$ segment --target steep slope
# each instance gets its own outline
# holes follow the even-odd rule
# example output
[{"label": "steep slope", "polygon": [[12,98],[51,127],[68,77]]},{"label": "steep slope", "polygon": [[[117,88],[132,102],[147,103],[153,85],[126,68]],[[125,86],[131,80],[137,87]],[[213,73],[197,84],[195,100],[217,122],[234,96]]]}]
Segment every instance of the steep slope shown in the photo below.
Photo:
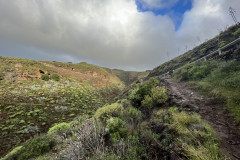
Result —
[{"label": "steep slope", "polygon": [[55,123],[72,121],[76,116],[87,113],[92,115],[96,109],[113,100],[118,93],[121,87],[124,86],[123,82],[113,73],[109,73],[106,69],[93,65],[85,63],[76,64],[55,62],[37,61],[25,59],[0,57],[0,145],[0,156],[5,154],[15,145],[21,142],[23,142],[37,134],[44,133]]},{"label": "steep slope", "polygon": [[38,134],[46,133],[50,127],[56,123],[64,122],[68,122],[72,120],[77,116],[85,114],[90,115],[94,114],[95,110],[107,103],[111,103],[123,87],[131,82],[143,77],[146,73],[130,72],[123,71],[119,74],[113,70],[86,63],[85,62],[76,64],[68,63],[42,61],[5,57],[0,57],[0,145],[0,156],[4,155],[14,146],[19,143],[21,143]]},{"label": "steep slope", "polygon": [[[239,39],[240,33],[240,25],[230,26],[226,31],[220,33],[219,35],[182,55],[153,69],[148,76],[147,79],[154,76],[159,76],[167,72],[170,74],[166,77],[160,77],[167,82],[167,86],[172,93],[172,100],[176,106],[190,112],[198,112],[207,123],[213,127],[220,141],[220,148],[227,158],[235,160],[240,159],[239,147],[240,129],[240,87],[239,85],[240,81],[240,61],[240,43]],[[214,54],[195,63],[191,63],[219,49],[220,48],[225,48],[221,50],[221,55]],[[238,42],[226,47],[222,47],[235,40]],[[189,88],[188,84],[190,84],[192,88]],[[170,79],[172,76],[175,80]],[[183,81],[181,82],[175,82],[177,81]]]},{"label": "steep slope", "polygon": [[[227,44],[240,37],[240,27],[239,25],[235,25],[230,27],[225,31],[222,32],[218,35],[212,39],[207,41],[187,52],[165,63],[160,65],[152,70],[149,74],[147,78],[147,79],[154,76],[158,76],[169,71],[173,71],[175,69],[185,65],[209,54],[214,51],[218,50],[218,48],[222,47]],[[223,51],[221,56],[217,56],[210,57],[213,59],[225,59],[225,60],[234,58],[239,59],[240,55],[238,54],[240,50],[239,43],[238,44],[231,46],[227,48]]]}]

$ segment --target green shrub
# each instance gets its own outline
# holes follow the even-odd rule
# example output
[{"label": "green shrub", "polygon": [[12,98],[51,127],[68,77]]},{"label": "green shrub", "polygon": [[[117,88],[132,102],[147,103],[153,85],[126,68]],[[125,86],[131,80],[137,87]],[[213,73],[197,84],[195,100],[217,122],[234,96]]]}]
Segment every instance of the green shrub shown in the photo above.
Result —
[{"label": "green shrub", "polygon": [[240,28],[236,30],[233,34],[235,36],[236,36],[240,35]]},{"label": "green shrub", "polygon": [[185,65],[184,67],[180,69],[175,72],[174,73],[175,80],[176,79],[180,81],[195,80],[200,80],[208,76],[214,69],[218,67],[218,62],[216,61],[206,61],[194,64],[195,63],[193,63]]},{"label": "green shrub", "polygon": [[232,60],[234,61],[230,61],[226,63],[222,63],[220,67],[218,68],[220,68],[220,72],[223,72],[229,74],[233,72],[240,71],[240,62],[236,60]]},{"label": "green shrub", "polygon": [[219,43],[219,47],[222,47],[226,45],[226,42],[224,41],[222,41]]},{"label": "green shrub", "polygon": [[159,84],[159,80],[156,80],[158,79],[151,77],[148,81],[143,84],[137,89],[133,90],[130,95],[129,98],[130,99],[133,106],[140,107],[142,103],[141,103],[145,96],[150,94],[151,93],[151,89],[154,87],[155,87]]},{"label": "green shrub", "polygon": [[71,127],[69,123],[66,123],[65,122],[57,124],[49,129],[48,134],[48,135],[55,134],[62,135],[64,133],[68,134],[67,135],[71,134]]},{"label": "green shrub", "polygon": [[[218,147],[218,141],[216,137],[213,129],[207,124],[203,121],[201,119],[199,115],[195,114],[190,115],[185,112],[172,111],[168,110],[170,111],[172,115],[172,119],[173,119],[169,125],[169,128],[175,132],[177,136],[178,137],[174,138],[178,143],[180,143],[185,154],[187,156],[191,159],[201,159],[203,160],[208,159],[212,159],[223,160],[224,158],[220,151]],[[200,125],[205,129],[201,130],[197,130],[199,131],[189,129],[189,127],[193,124],[198,124]],[[168,146],[169,141],[167,138],[165,142]],[[172,139],[170,135],[170,140]]]},{"label": "green shrub", "polygon": [[129,97],[128,97],[131,102],[132,105],[135,106],[140,106],[141,105],[141,101],[142,97],[138,94],[138,90],[140,89],[136,88],[138,89],[131,90],[130,93]]},{"label": "green shrub", "polygon": [[145,144],[141,144],[140,140],[138,136],[129,135],[126,140],[128,145],[132,147],[128,147],[127,154],[125,154],[125,158],[123,159],[130,160],[136,160],[143,159],[144,156],[146,156],[146,150],[147,146]]},{"label": "green shrub", "polygon": [[179,81],[185,81],[189,80],[188,73],[188,72],[193,66],[193,64],[186,64],[185,66],[181,68],[176,70],[174,73],[174,78]]},{"label": "green shrub", "polygon": [[152,88],[151,91],[150,95],[145,96],[144,100],[142,102],[143,105],[149,107],[147,108],[152,108],[156,106],[160,105],[166,102],[168,98],[166,91],[166,89],[162,87],[155,87],[157,88]]},{"label": "green shrub", "polygon": [[126,160],[138,160],[139,159],[137,151],[137,147],[133,147],[128,150],[128,154],[126,156]]},{"label": "green shrub", "polygon": [[157,134],[153,133],[151,129],[145,129],[143,128],[140,135],[141,142],[142,140],[145,144],[149,144],[153,142],[158,140],[160,136]]},{"label": "green shrub", "polygon": [[51,75],[51,79],[55,81],[60,81],[60,76],[57,74],[55,73]]},{"label": "green shrub", "polygon": [[107,120],[106,126],[106,130],[109,134],[110,132],[110,136],[113,141],[118,140],[121,138],[125,137],[127,133],[127,127],[126,122],[125,122],[119,118],[115,118],[111,117],[111,118]]},{"label": "green shrub", "polygon": [[[163,109],[159,110],[156,112],[154,114],[152,118],[152,121],[156,123],[168,123],[172,122],[172,117],[171,113],[167,110],[161,110]],[[172,110],[172,108],[168,109],[171,110]]]},{"label": "green shrub", "polygon": [[205,65],[201,66],[195,66],[190,69],[188,73],[188,79],[191,80],[199,80],[206,77],[209,73],[208,67]]},{"label": "green shrub", "polygon": [[129,120],[137,124],[139,121],[140,123],[141,118],[142,120],[142,115],[141,111],[138,110],[138,109],[131,107],[129,109],[128,107],[127,114],[127,119],[131,119]]},{"label": "green shrub", "polygon": [[154,141],[157,141],[160,136],[159,135],[152,132],[151,128],[151,124],[148,122],[145,121],[141,123],[139,127],[140,127],[140,131],[141,131],[139,135],[140,140],[146,144],[149,144]]},{"label": "green shrub", "polygon": [[[198,77],[205,78],[206,77],[214,70],[219,67],[219,63],[217,61],[213,60],[214,61],[209,61],[201,62],[203,63],[199,65],[205,66],[207,67],[203,67],[199,69],[202,70],[202,74],[201,73],[200,75],[200,76],[195,76]],[[202,75],[204,76],[201,76],[201,74]]]},{"label": "green shrub", "polygon": [[202,48],[200,51],[201,54],[205,54],[206,50],[206,48]]},{"label": "green shrub", "polygon": [[45,74],[44,73],[41,77],[42,80],[47,81],[50,79],[49,75]]},{"label": "green shrub", "polygon": [[17,159],[17,154],[21,151],[22,147],[23,146],[19,146],[15,148],[3,158],[0,160],[8,160]]},{"label": "green shrub", "polygon": [[124,108],[132,107],[131,106],[131,102],[130,101],[126,99],[122,99],[120,102]]},{"label": "green shrub", "polygon": [[100,108],[95,112],[94,117],[101,120],[103,122],[107,122],[105,121],[111,117],[117,117],[122,116],[123,112],[124,112],[124,108],[123,108],[122,104],[117,103],[113,103],[113,104],[105,106],[101,108]]},{"label": "green shrub", "polygon": [[148,95],[146,96],[145,97],[143,101],[142,100],[142,105],[145,106],[147,106],[149,108],[153,108],[154,107],[154,103],[152,97]]},{"label": "green shrub", "polygon": [[54,147],[55,143],[50,137],[44,136],[39,136],[41,137],[36,137],[24,143],[23,146],[20,146],[11,151],[8,155],[3,158],[3,160],[8,160],[14,159],[23,160],[30,159],[30,158],[38,156],[44,153],[49,151],[50,150]]}]

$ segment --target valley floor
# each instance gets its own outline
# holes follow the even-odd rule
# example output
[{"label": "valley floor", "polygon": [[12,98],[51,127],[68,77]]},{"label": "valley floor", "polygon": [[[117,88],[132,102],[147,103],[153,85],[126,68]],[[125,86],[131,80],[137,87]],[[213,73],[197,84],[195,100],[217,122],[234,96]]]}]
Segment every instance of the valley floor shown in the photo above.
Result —
[{"label": "valley floor", "polygon": [[220,140],[220,148],[225,155],[226,155],[227,159],[236,160],[240,160],[240,136],[239,123],[237,126],[233,119],[230,115],[224,108],[224,103],[219,100],[212,98],[205,97],[183,82],[177,82],[170,78],[166,78],[165,83],[166,87],[170,90],[172,98],[174,103],[182,107],[183,110],[188,111],[193,111],[198,112],[207,123],[213,127],[217,135]]}]

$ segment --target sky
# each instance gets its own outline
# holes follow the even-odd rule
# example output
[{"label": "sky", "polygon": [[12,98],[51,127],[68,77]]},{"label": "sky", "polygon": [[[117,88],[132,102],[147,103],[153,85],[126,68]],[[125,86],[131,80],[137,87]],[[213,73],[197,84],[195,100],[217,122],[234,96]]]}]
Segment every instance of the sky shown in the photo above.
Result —
[{"label": "sky", "polygon": [[182,54],[187,50],[215,36],[221,31],[225,30],[227,26],[233,25],[234,22],[229,14],[228,10],[231,5],[236,11],[236,17],[240,21],[240,0],[100,0],[0,0],[0,56],[4,56],[13,57],[52,61],[69,62],[77,63],[82,62],[87,62],[105,67],[140,71],[152,69],[165,62],[173,58]]}]

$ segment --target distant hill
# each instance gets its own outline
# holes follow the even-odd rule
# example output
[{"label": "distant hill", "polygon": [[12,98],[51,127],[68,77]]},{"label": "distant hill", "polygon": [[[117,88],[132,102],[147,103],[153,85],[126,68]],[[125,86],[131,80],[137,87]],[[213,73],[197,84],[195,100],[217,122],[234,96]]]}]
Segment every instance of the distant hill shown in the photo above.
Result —
[{"label": "distant hill", "polygon": [[133,82],[144,78],[147,77],[150,71],[140,72],[130,71],[126,71],[117,69],[113,69],[113,73],[122,81],[127,85],[129,85]]},{"label": "distant hill", "polygon": [[79,85],[87,84],[96,87],[102,87],[110,85],[123,85],[120,79],[113,73],[108,72],[107,70],[101,67],[95,65],[89,64],[85,62],[76,64],[68,63],[55,62],[41,61],[30,60],[26,59],[12,58],[4,57],[0,57],[1,66],[0,64],[0,70],[2,74],[2,79],[4,79],[12,81],[41,79],[42,75],[46,74],[50,76],[55,73],[59,75],[62,79],[71,79],[79,81]]}]

